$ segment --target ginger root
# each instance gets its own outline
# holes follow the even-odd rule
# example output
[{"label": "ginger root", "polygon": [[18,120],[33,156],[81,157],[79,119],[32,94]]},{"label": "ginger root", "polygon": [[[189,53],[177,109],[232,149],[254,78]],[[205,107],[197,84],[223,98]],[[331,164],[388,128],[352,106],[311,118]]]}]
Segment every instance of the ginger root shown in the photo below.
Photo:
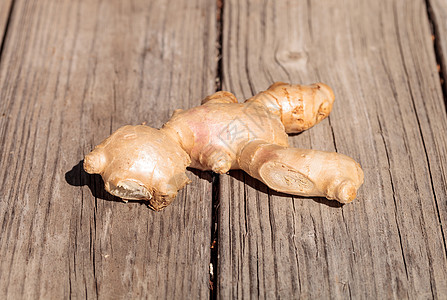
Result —
[{"label": "ginger root", "polygon": [[222,174],[232,169],[241,169],[264,183],[273,190],[295,195],[324,197],[346,203],[355,199],[358,189],[363,182],[363,172],[359,164],[345,155],[322,151],[289,148],[287,133],[296,133],[308,129],[327,117],[331,110],[334,100],[334,95],[330,87],[319,82],[308,86],[274,83],[269,89],[239,104],[235,96],[228,92],[218,92],[204,99],[202,105],[188,110],[176,110],[169,121],[159,130],[143,125],[121,127],[84,158],[84,169],[89,173],[101,174],[108,192],[125,200],[149,200],[149,206],[156,210],[161,210],[172,202],[180,189],[190,182],[185,173],[188,166],[202,170],[210,170]]}]

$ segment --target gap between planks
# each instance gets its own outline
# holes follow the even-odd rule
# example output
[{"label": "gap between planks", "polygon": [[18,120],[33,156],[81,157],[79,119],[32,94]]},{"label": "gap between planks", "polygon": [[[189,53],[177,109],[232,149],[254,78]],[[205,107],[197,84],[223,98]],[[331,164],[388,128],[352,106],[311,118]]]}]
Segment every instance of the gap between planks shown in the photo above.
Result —
[{"label": "gap between planks", "polygon": [[[217,293],[218,271],[219,258],[218,255],[218,247],[219,217],[219,207],[220,185],[220,175],[216,173],[213,173],[212,178],[212,211],[211,227],[210,264],[210,299],[217,299]],[[217,64],[215,84],[215,92],[222,91],[223,62],[222,59],[223,35],[223,26],[224,0],[216,0],[216,38],[217,60]]]}]

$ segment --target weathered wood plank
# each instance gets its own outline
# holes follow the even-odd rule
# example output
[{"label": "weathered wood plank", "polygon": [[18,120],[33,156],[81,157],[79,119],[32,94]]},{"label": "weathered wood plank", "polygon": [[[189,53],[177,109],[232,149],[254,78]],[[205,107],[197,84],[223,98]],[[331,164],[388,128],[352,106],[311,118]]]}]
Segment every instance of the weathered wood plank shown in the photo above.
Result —
[{"label": "weathered wood plank", "polygon": [[[443,77],[441,80],[441,84],[444,92],[444,104],[447,105],[447,82],[445,82],[447,74],[447,4],[445,1],[433,0],[428,0],[427,3],[428,4],[429,16],[432,23],[432,30],[435,35],[434,40],[434,45],[437,56],[438,64],[439,62],[438,70]],[[447,216],[447,205],[445,205],[446,200],[444,197],[444,205],[440,205],[439,208],[440,219],[442,220],[443,228],[443,233],[444,241],[447,237],[447,228],[446,224]],[[441,181],[440,174],[436,174],[435,180]],[[444,158],[447,154],[444,150],[443,156],[444,154]],[[439,188],[438,184],[435,188]]]},{"label": "weathered wood plank", "polygon": [[244,1],[228,0],[224,7],[223,56],[223,88],[234,92],[239,99],[249,97],[274,81],[286,81],[298,83],[324,82],[335,88],[336,102],[331,117],[309,131],[291,138],[291,144],[298,147],[337,151],[353,157],[360,162],[365,172],[365,182],[356,201],[342,207],[325,200],[278,195],[239,171],[222,177],[220,189],[218,293],[221,298],[342,298],[415,298],[444,298],[447,292],[447,268],[445,234],[447,223],[447,136],[447,120],[424,1],[321,1]]},{"label": "weathered wood plank", "polygon": [[214,91],[216,68],[215,1],[200,0],[175,2],[134,0],[126,1],[17,0],[3,54],[0,75],[0,182],[0,298],[131,298],[205,298],[209,296],[209,276],[211,217],[211,183],[198,177],[210,177],[207,173],[188,174],[194,182],[181,192],[173,205],[157,213],[138,203],[122,203],[104,193],[99,178],[83,173],[78,162],[99,142],[123,124],[146,122],[155,128],[167,120],[174,109],[194,106],[206,95]]},{"label": "weathered wood plank", "polygon": [[[440,0],[427,0],[427,4],[428,6],[430,19],[432,23],[433,27],[434,39],[435,45],[441,70],[444,74],[444,80],[446,75],[447,69],[447,2]],[[447,83],[444,82],[443,84],[444,90],[445,94],[447,90]]]},{"label": "weathered wood plank", "polygon": [[10,10],[12,3],[13,0],[0,0],[0,50],[1,48],[2,42],[4,35],[7,23],[8,18],[10,14]]}]

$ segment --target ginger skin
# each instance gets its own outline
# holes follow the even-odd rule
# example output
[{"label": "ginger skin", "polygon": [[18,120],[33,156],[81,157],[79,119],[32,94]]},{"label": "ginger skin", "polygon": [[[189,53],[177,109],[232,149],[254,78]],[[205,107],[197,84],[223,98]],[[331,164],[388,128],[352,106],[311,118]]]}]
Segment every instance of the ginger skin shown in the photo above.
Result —
[{"label": "ginger skin", "polygon": [[188,110],[176,110],[169,121],[159,130],[143,125],[121,127],[84,158],[84,169],[91,174],[101,174],[108,192],[125,200],[149,200],[149,206],[156,210],[161,210],[174,200],[178,191],[190,182],[185,173],[188,166],[202,170],[211,170],[222,175],[232,169],[241,169],[261,181],[274,190],[295,195],[324,197],[346,203],[355,199],[358,188],[363,184],[363,172],[359,164],[345,155],[330,152],[289,148],[287,133],[297,133],[308,129],[318,123],[329,115],[334,101],[334,94],[329,86],[319,83],[307,86],[286,84],[277,82],[266,90],[240,104],[232,93],[222,91],[209,96],[202,101],[202,105]]}]

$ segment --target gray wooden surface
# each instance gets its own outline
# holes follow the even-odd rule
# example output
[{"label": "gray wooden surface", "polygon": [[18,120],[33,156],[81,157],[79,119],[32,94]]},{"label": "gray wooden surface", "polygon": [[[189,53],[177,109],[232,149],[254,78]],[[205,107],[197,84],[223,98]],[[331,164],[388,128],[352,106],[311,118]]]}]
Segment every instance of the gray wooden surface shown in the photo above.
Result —
[{"label": "gray wooden surface", "polygon": [[189,294],[193,299],[209,297],[209,268],[211,220],[211,186],[209,174],[187,174],[194,182],[180,193],[174,204],[160,213],[156,213],[137,202],[125,204],[105,194],[97,176],[88,176],[81,171],[79,162],[96,144],[122,125],[145,122],[159,127],[177,107],[192,107],[203,97],[215,90],[216,62],[216,20],[214,2],[198,0],[179,3],[160,1],[40,1],[24,1],[16,0],[3,54],[0,75],[0,142],[1,148],[0,167],[0,258],[0,299],[39,298],[47,299],[76,298],[160,298],[175,299]]},{"label": "gray wooden surface", "polygon": [[0,47],[1,49],[2,41],[4,36],[5,30],[10,12],[10,8],[11,6],[12,0],[0,0]]},{"label": "gray wooden surface", "polygon": [[[443,76],[443,81],[447,74],[447,1],[441,0],[427,0],[428,11],[433,30],[433,37],[440,71]],[[444,93],[444,98],[447,99],[446,92],[447,94],[447,84],[446,82],[442,82]]]},{"label": "gray wooden surface", "polygon": [[[11,14],[8,9],[12,1],[0,0],[0,37],[8,29],[0,57],[0,273],[0,298],[106,298],[164,298],[169,299],[202,298],[403,299],[447,298],[447,115],[438,67],[446,71],[447,5],[441,0],[338,1],[236,0],[153,1],[47,0],[15,0]],[[359,160],[365,172],[365,182],[356,201],[344,206],[319,198],[292,197],[276,193],[240,171],[232,171],[213,186],[211,173],[194,171],[188,174],[192,181],[171,206],[158,213],[137,202],[123,203],[104,192],[100,178],[83,173],[80,160],[91,148],[122,125],[143,123],[159,128],[176,108],[191,108],[217,88],[233,91],[241,101],[278,80],[300,83],[325,82],[335,89],[336,101],[331,117],[314,128],[290,139],[293,146],[341,152]],[[210,284],[209,262],[213,263],[214,282]]]},{"label": "gray wooden surface", "polygon": [[424,1],[233,1],[225,1],[223,41],[223,88],[235,93],[237,97],[246,98],[277,80],[309,83],[321,80],[333,87],[337,97],[331,117],[307,132],[290,138],[294,146],[342,152],[358,160],[365,171],[365,182],[356,201],[341,208],[325,200],[278,195],[237,170],[222,176],[220,198],[218,291],[221,298],[315,298],[362,299],[447,298],[447,267],[445,238],[447,225],[446,189],[447,165],[447,126],[445,109],[426,10]]}]

